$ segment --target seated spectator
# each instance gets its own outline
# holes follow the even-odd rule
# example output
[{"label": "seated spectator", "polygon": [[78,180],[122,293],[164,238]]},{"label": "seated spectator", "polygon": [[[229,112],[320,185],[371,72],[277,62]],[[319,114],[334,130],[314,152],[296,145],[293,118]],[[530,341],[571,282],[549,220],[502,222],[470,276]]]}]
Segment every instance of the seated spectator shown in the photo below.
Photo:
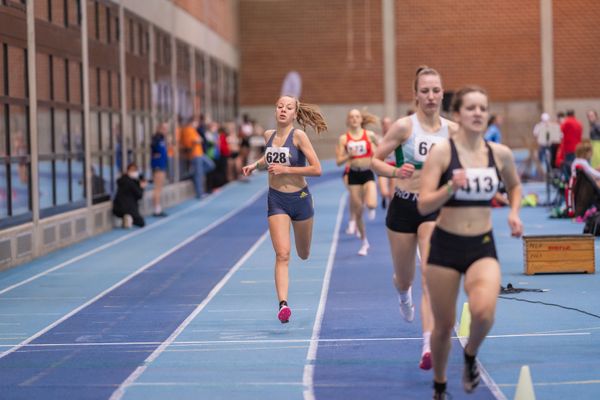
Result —
[{"label": "seated spectator", "polygon": [[583,140],[576,146],[575,151],[575,158],[571,165],[571,175],[575,176],[577,166],[581,168],[591,177],[598,183],[600,182],[600,172],[591,166],[590,161],[593,155],[593,149],[592,144],[590,140]]},{"label": "seated spectator", "polygon": [[139,201],[143,196],[143,190],[146,185],[146,181],[139,174],[138,168],[135,163],[130,163],[127,168],[127,173],[121,176],[117,181],[117,192],[113,202],[113,214],[118,217],[123,219],[123,228],[131,228],[132,224],[141,227],[145,226],[145,222],[139,211]]}]

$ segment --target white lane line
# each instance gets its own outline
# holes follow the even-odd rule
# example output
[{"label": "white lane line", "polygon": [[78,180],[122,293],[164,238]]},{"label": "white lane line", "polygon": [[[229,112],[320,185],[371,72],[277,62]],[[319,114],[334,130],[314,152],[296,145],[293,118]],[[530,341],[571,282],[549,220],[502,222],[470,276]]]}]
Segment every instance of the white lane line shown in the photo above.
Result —
[{"label": "white lane line", "polygon": [[223,192],[222,190],[206,201],[193,205],[166,217],[157,222],[147,226],[143,229],[137,230],[86,252],[61,263],[55,266],[12,285],[0,290],[0,295],[6,293],[60,269],[107,249],[120,243],[155,229],[167,223],[181,215],[195,210],[211,203],[215,197],[219,196]]},{"label": "white lane line", "polygon": [[145,264],[136,271],[102,292],[88,301],[77,307],[54,322],[18,344],[10,349],[0,353],[0,359],[26,345],[33,341],[86,307],[92,304],[106,295],[115,289],[121,286],[144,271],[191,242],[212,229],[218,226],[250,204],[263,194],[264,190],[254,195],[245,203],[240,207],[231,211],[199,231],[178,245]]},{"label": "white lane line", "polygon": [[340,228],[347,198],[347,192],[342,195],[339,202],[338,211],[331,245],[322,286],[321,294],[313,328],[311,339],[307,354],[306,361],[303,373],[303,394],[304,400],[315,400],[313,383],[314,375],[314,364],[316,359],[321,328],[330,284],[332,269],[338,244]]},{"label": "white lane line", "polygon": [[[422,340],[422,337],[376,337],[374,338],[334,338],[324,339],[320,338],[310,339],[252,339],[218,340],[180,341],[171,343],[171,347],[205,346],[212,345],[245,344],[260,344],[301,343],[344,343],[367,342],[388,342],[417,341]],[[82,342],[60,343],[49,343],[27,344],[22,346],[23,348],[58,347],[84,347],[107,346],[141,346],[150,345],[155,346],[164,343],[151,341],[140,342],[136,341],[120,342]],[[591,332],[580,332],[578,333],[551,334],[496,335],[495,338],[545,337],[554,336],[566,337],[591,335]],[[249,335],[253,332],[246,330],[231,331],[215,330],[190,330],[190,332],[213,332],[229,334],[244,333]],[[15,344],[0,345],[0,347],[11,347]],[[268,332],[261,331],[257,334],[263,334]],[[458,337],[452,337],[452,339],[463,339]],[[305,328],[297,328],[300,330]]]},{"label": "white lane line", "polygon": [[[573,385],[593,385],[600,384],[600,380],[586,380],[582,381],[569,381],[547,382],[533,382],[533,386],[550,386]],[[516,384],[498,384],[498,386],[503,387],[515,387],[518,385]]]},{"label": "white lane line", "polygon": [[[168,386],[191,387],[218,387],[223,386],[223,384],[215,383],[208,383],[186,382],[146,382],[142,383],[135,383],[132,385],[139,386],[155,387],[158,386]],[[235,381],[235,386],[301,386],[302,382],[298,381],[284,382],[239,382]],[[224,384],[227,386],[231,386],[231,381]]]},{"label": "white lane line", "polygon": [[198,306],[177,328],[171,335],[144,360],[143,365],[136,368],[111,396],[109,400],[116,400],[121,399],[124,394],[126,389],[134,383],[144,372],[151,363],[158,358],[163,351],[173,344],[176,339],[183,331],[206,306],[212,300],[231,278],[254,253],[266,239],[268,235],[268,229],[244,255],[212,289],[208,295]]}]

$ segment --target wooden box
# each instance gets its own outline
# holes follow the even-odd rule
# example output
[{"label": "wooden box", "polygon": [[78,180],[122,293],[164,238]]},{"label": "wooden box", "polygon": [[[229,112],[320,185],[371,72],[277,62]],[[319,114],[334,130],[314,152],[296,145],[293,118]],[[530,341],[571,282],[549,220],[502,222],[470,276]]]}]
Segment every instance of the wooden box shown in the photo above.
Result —
[{"label": "wooden box", "polygon": [[524,274],[531,275],[538,273],[595,273],[595,261],[594,236],[586,234],[587,235],[535,235],[523,236],[524,246]]}]

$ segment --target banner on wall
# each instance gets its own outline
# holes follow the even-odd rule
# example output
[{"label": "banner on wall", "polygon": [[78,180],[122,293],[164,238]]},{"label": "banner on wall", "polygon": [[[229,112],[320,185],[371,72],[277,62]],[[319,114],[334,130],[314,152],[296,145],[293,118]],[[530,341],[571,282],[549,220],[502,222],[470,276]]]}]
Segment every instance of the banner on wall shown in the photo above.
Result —
[{"label": "banner on wall", "polygon": [[292,96],[299,99],[301,94],[302,82],[301,78],[299,73],[295,71],[290,71],[286,76],[283,82],[281,92],[281,96],[285,95]]}]

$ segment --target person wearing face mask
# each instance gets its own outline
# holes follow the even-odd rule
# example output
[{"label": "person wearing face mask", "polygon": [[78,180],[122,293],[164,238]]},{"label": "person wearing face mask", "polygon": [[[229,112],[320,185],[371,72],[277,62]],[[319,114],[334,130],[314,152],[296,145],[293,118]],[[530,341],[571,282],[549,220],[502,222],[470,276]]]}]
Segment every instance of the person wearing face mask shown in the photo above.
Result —
[{"label": "person wearing face mask", "polygon": [[257,169],[267,169],[269,186],[267,209],[269,231],[275,253],[275,283],[279,306],[277,316],[281,323],[289,322],[291,310],[288,304],[289,270],[288,271],[291,243],[290,228],[293,227],[297,254],[303,261],[308,258],[311,246],[314,210],[312,196],[308,188],[305,176],[321,176],[321,165],[308,136],[303,130],[297,129],[293,126],[294,119],[302,126],[310,126],[318,133],[327,130],[327,125],[321,113],[316,106],[300,102],[297,98],[290,96],[282,96],[277,100],[275,112],[277,126],[276,130],[266,130],[263,134],[266,144],[265,154],[257,161],[242,168],[243,175],[247,176]]},{"label": "person wearing face mask", "polygon": [[[396,120],[391,126],[376,150],[371,162],[372,168],[378,175],[393,178],[396,182],[396,189],[388,208],[386,224],[393,262],[393,283],[397,291],[400,313],[405,322],[413,322],[415,315],[412,294],[412,287],[416,270],[416,256],[420,254],[421,278],[421,320],[423,335],[422,349],[419,367],[424,370],[431,369],[430,337],[433,324],[426,283],[427,257],[430,237],[433,230],[437,213],[418,214],[417,202],[423,164],[433,146],[451,135],[458,128],[456,124],[440,116],[440,110],[443,98],[443,90],[441,76],[435,69],[425,66],[417,68],[413,85],[416,110],[413,114]],[[395,154],[395,164],[391,165],[385,160],[391,152]]]},{"label": "person wearing face mask", "polygon": [[140,175],[136,163],[130,163],[127,168],[126,174],[122,175],[117,181],[117,192],[113,201],[113,214],[118,217],[123,219],[123,228],[131,228],[132,224],[141,227],[145,226],[145,221],[139,211],[139,200],[142,199],[146,182]]},{"label": "person wearing face mask", "polygon": [[479,385],[480,373],[476,357],[478,350],[493,324],[501,273],[492,231],[491,204],[501,180],[507,191],[511,210],[508,214],[508,224],[513,237],[520,237],[524,231],[519,215],[522,190],[512,152],[507,146],[484,140],[488,110],[488,98],[484,89],[474,86],[468,86],[459,90],[454,97],[452,111],[460,129],[448,140],[444,140],[433,147],[422,171],[420,190],[417,205],[419,213],[426,215],[440,210],[431,238],[426,277],[434,320],[431,342],[434,377],[434,390],[433,399],[442,400],[447,399],[446,386],[446,367],[451,346],[451,338],[456,319],[456,303],[462,277],[464,276],[463,286],[468,298],[471,321],[468,340],[464,348],[463,388],[469,394]]}]

